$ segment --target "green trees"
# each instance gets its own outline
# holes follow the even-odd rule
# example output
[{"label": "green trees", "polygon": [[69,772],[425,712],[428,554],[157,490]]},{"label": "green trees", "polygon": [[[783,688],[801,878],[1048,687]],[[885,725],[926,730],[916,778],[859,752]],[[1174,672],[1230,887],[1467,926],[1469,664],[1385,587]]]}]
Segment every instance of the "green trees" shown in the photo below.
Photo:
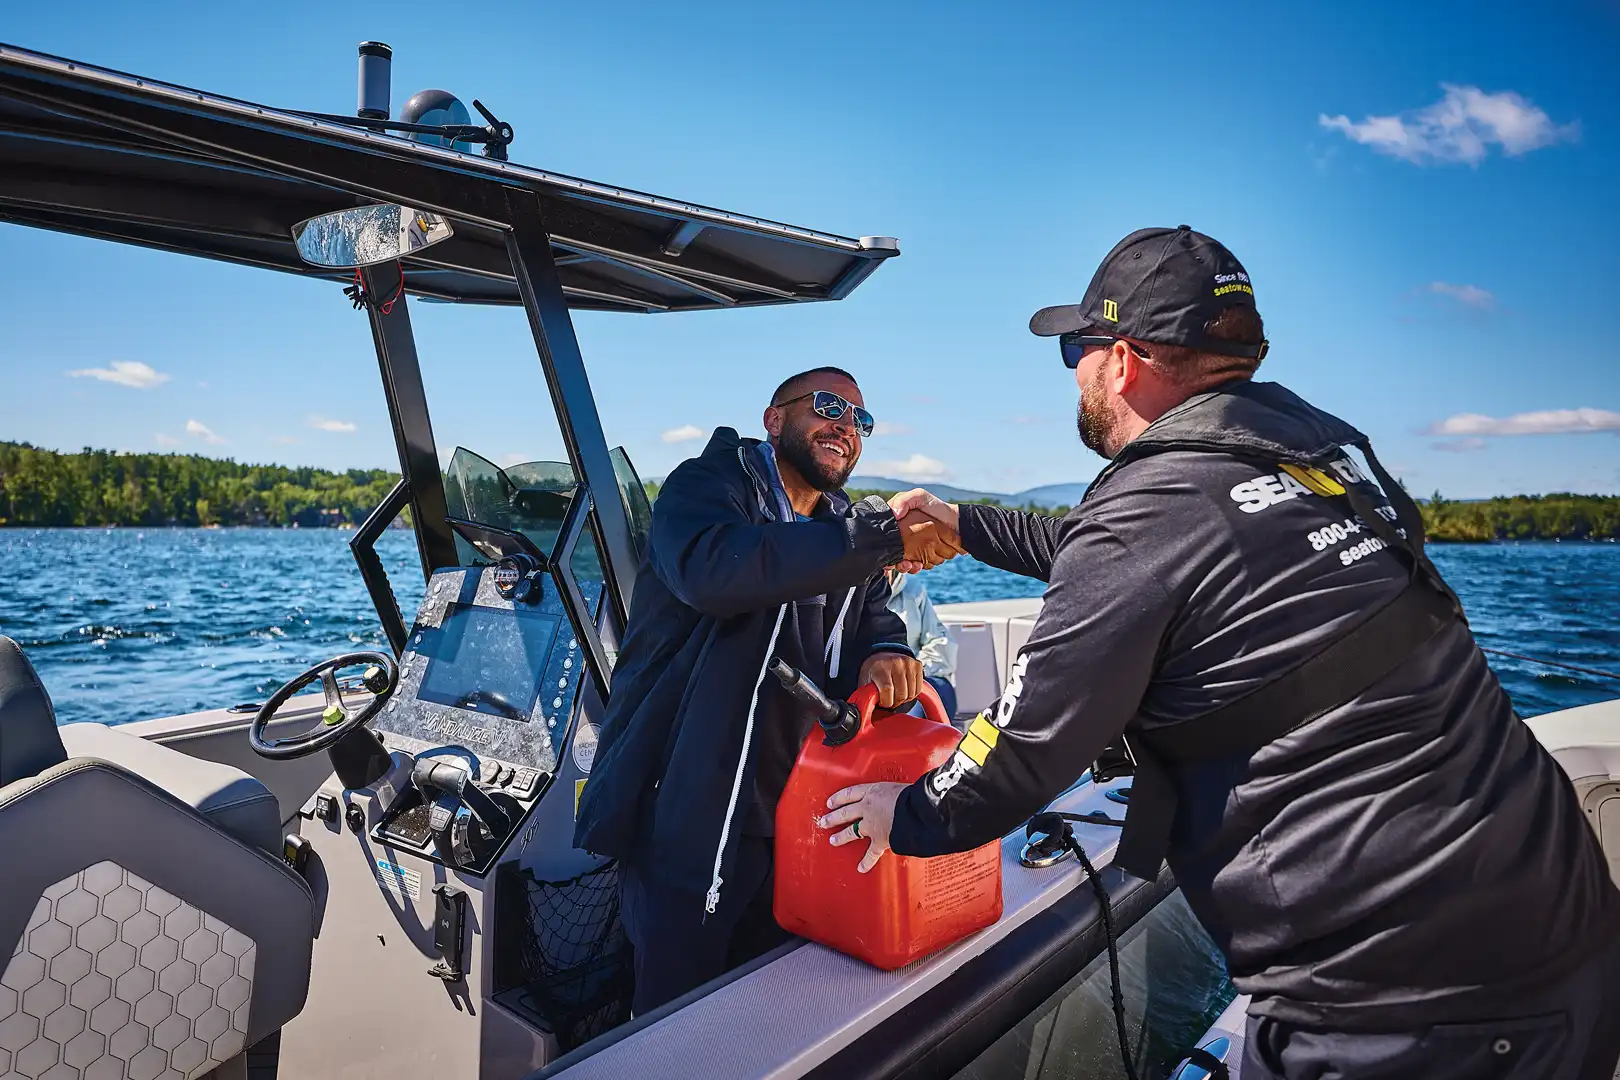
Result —
[{"label": "green trees", "polygon": [[157,525],[298,525],[303,527],[359,523],[382,500],[399,476],[385,470],[352,470],[342,473],[303,467],[248,465],[194,455],[162,454],[122,454],[88,448],[77,454],[64,454],[18,443],[0,442],[0,524],[48,526]]},{"label": "green trees", "polygon": [[1620,497],[1558,493],[1541,496],[1509,496],[1469,502],[1447,501],[1437,491],[1427,503],[1419,501],[1429,539],[1447,541],[1482,542],[1495,540],[1538,539],[1604,540],[1620,538]]},{"label": "green trees", "polygon": [[[1417,499],[1429,540],[1473,542],[1544,539],[1591,540],[1620,539],[1620,497],[1561,493],[1538,496],[1504,496],[1488,500],[1468,501],[1447,500],[1437,490],[1429,500]],[[1068,513],[1069,507],[1010,507],[1060,516]],[[849,491],[855,500],[871,493],[887,498],[893,491]]]},{"label": "green trees", "polygon": [[[195,455],[163,454],[124,454],[89,448],[75,455],[0,440],[0,525],[61,526],[257,525],[309,527],[360,523],[398,481],[398,474],[380,469],[337,472],[311,468],[245,464]],[[1620,540],[1620,497],[1562,493],[1471,501],[1447,500],[1438,492],[1418,502],[1431,540],[1474,542],[1521,539]],[[649,498],[657,498],[657,484],[647,483]],[[1063,515],[1067,507],[1043,511]],[[857,499],[870,492],[850,491]]]}]

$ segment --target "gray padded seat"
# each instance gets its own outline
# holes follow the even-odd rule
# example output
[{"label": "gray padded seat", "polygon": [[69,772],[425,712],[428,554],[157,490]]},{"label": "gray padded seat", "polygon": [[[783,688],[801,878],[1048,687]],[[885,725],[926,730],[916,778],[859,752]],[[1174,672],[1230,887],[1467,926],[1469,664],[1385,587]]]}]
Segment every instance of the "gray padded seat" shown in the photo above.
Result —
[{"label": "gray padded seat", "polygon": [[259,782],[234,768],[200,760],[100,724],[79,724],[60,729],[38,675],[12,640],[0,636],[0,851],[7,852],[0,894],[0,1078],[47,1075],[68,1080],[200,1080],[220,1067],[242,1076],[246,1051],[296,1018],[307,1000],[317,909],[310,885],[280,858],[280,822],[275,799]]},{"label": "gray padded seat", "polygon": [[11,638],[0,635],[0,787],[36,775],[71,758],[98,758],[130,771],[196,809],[222,829],[254,847],[279,857],[284,847],[279,810],[275,797],[259,780],[231,766],[193,757],[101,724],[81,723],[58,728],[51,701],[31,664]]},{"label": "gray padded seat", "polygon": [[37,774],[65,760],[67,755],[60,738],[52,705],[32,666],[12,639],[0,635],[0,787]]},{"label": "gray padded seat", "polygon": [[201,812],[223,830],[271,855],[280,855],[284,844],[277,800],[261,781],[234,767],[194,757],[98,723],[79,723],[63,726],[58,730],[68,758],[97,758],[127,769]]}]

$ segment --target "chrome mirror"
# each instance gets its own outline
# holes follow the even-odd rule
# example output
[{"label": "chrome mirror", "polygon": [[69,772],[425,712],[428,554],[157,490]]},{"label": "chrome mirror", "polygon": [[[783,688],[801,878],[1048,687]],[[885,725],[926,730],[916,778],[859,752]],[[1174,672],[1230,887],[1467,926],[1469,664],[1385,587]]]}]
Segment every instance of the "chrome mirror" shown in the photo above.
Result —
[{"label": "chrome mirror", "polygon": [[453,236],[451,223],[440,215],[394,204],[379,204],[319,215],[294,225],[292,232],[300,257],[312,265],[337,268],[352,268],[388,262],[412,255]]}]

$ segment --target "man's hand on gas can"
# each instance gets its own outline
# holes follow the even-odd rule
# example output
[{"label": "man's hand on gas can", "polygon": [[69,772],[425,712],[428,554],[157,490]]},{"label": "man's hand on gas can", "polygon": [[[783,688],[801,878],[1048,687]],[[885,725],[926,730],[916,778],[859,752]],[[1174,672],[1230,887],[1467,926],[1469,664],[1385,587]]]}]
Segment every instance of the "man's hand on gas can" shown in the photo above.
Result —
[{"label": "man's hand on gas can", "polygon": [[923,670],[921,662],[908,654],[891,651],[880,651],[869,656],[860,669],[857,685],[874,684],[878,694],[878,704],[885,709],[890,709],[915,699],[920,693],[923,680]]},{"label": "man's hand on gas can", "polygon": [[836,829],[830,839],[831,846],[840,846],[862,839],[869,840],[868,848],[858,864],[858,871],[864,874],[873,868],[883,854],[889,850],[889,839],[898,798],[907,785],[891,782],[875,782],[856,785],[838,791],[828,799],[829,812],[817,820],[818,827]]}]

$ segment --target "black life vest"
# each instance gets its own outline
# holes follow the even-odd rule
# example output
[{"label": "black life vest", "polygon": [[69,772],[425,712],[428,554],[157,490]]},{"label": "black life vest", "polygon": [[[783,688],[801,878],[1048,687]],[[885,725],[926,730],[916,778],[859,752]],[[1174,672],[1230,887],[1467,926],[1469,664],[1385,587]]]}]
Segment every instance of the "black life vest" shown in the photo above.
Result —
[{"label": "black life vest", "polygon": [[1423,520],[1414,502],[1381,465],[1366,435],[1275,384],[1244,381],[1197,395],[1168,413],[1122,450],[1088,487],[1086,499],[1127,463],[1164,451],[1213,452],[1322,472],[1351,445],[1362,452],[1397,519],[1389,522],[1365,491],[1351,482],[1316,493],[1341,502],[1408,564],[1408,584],[1394,599],[1284,674],[1231,703],[1189,721],[1126,734],[1124,741],[1135,771],[1124,829],[1112,864],[1135,876],[1154,879],[1168,849],[1178,799],[1166,762],[1195,762],[1251,752],[1355,698],[1393,671],[1453,621],[1464,618],[1461,604],[1425,554]]}]

